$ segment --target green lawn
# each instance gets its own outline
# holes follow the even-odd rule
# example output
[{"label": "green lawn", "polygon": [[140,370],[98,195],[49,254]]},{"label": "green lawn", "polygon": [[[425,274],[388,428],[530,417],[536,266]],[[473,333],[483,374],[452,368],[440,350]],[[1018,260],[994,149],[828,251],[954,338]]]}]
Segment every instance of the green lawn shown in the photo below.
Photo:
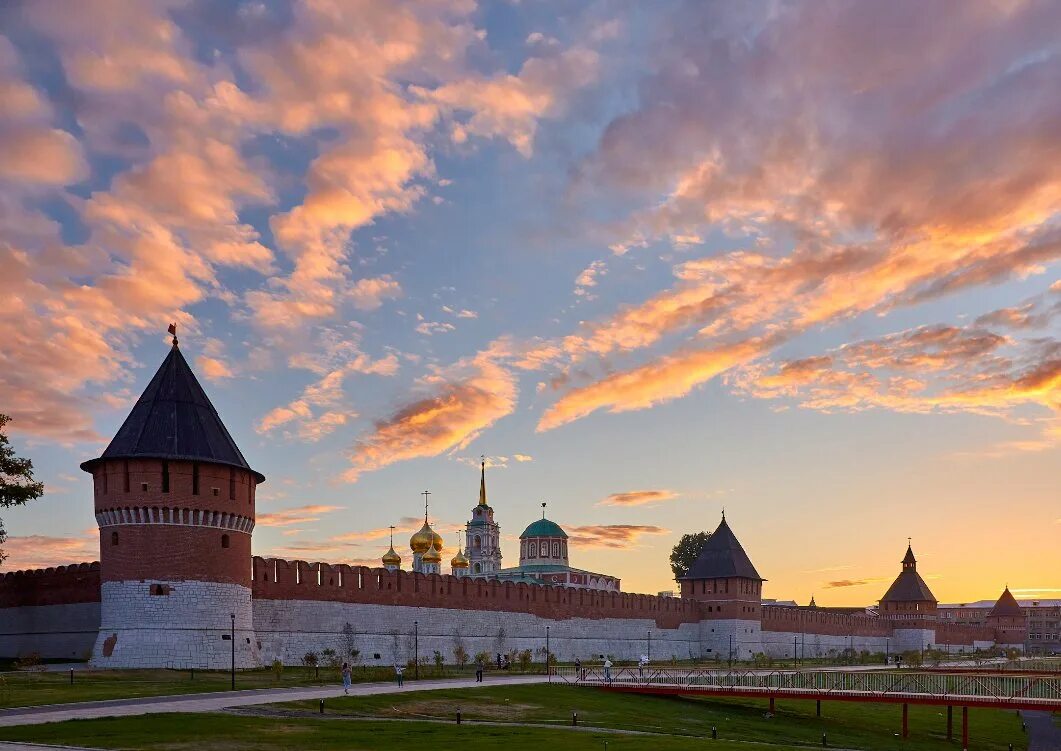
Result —
[{"label": "green lawn", "polygon": [[[550,729],[444,725],[424,722],[348,722],[323,720],[311,717],[295,719],[259,718],[213,714],[193,715],[166,714],[117,719],[88,720],[0,730],[0,740],[17,740],[44,743],[76,743],[95,748],[189,750],[277,751],[281,749],[299,749],[359,751],[417,751],[459,748],[463,751],[538,751],[545,748],[573,751],[601,751],[606,745],[609,751],[687,751],[704,748],[702,739],[649,736],[635,736]],[[756,747],[745,744],[720,742],[711,746],[719,751],[749,751]],[[770,751],[795,751],[795,746],[770,746]]]},{"label": "green lawn", "polygon": [[[684,699],[613,694],[593,689],[540,685],[475,689],[470,686],[459,689],[368,697],[345,697],[326,700],[326,718],[319,717],[317,702],[298,702],[247,709],[265,714],[172,714],[79,721],[0,729],[0,739],[116,748],[277,750],[290,748],[423,750],[425,743],[471,751],[482,749],[513,751],[533,748],[602,749],[607,739],[609,749],[701,749],[706,747],[728,751],[753,749],[758,742],[777,750],[820,746],[821,732],[827,732],[830,748],[909,751],[956,751],[959,741],[945,742],[945,709],[910,706],[910,737],[904,743],[896,735],[900,727],[901,706],[823,702],[823,718],[815,718],[813,702],[778,702],[776,716],[765,718],[766,701]],[[977,751],[1005,751],[1009,742],[1022,751],[1027,746],[1016,714],[998,710],[970,710],[971,748]],[[581,726],[638,730],[665,735],[637,736],[568,730],[572,710],[578,710]],[[515,724],[511,727],[452,723],[458,705],[465,718]],[[704,741],[713,724],[718,730],[719,742]],[[556,724],[556,728],[525,727],[517,723]],[[960,711],[955,711],[955,732],[960,734]],[[446,719],[445,724],[420,721],[428,718]],[[386,722],[380,718],[400,718],[406,721]]]},{"label": "green lawn", "polygon": [[[69,672],[22,671],[0,675],[0,708],[31,706],[46,704],[207,692],[230,690],[230,674],[226,671],[211,671],[161,670],[121,670],[75,671],[72,685]],[[280,688],[300,686],[337,685],[341,683],[338,669],[321,667],[318,674],[312,668],[286,667],[278,680],[271,670],[238,671],[236,677],[236,689]],[[354,669],[353,676],[356,682],[386,682],[394,679],[392,668],[366,667]],[[456,677],[456,669],[448,669],[444,676],[439,676],[432,667],[422,672],[422,678]],[[408,671],[407,680],[413,680],[412,671]]]},{"label": "green lawn", "polygon": [[[773,718],[766,719],[767,700],[715,699],[622,695],[591,689],[562,686],[527,685],[479,689],[467,688],[431,692],[363,697],[341,697],[327,702],[327,712],[366,717],[418,718],[433,717],[453,719],[459,706],[463,717],[480,720],[570,724],[572,712],[577,711],[581,725],[703,736],[709,736],[713,725],[720,739],[747,740],[820,746],[821,735],[825,731],[830,746],[866,749],[909,749],[915,751],[955,748],[946,742],[946,708],[909,705],[909,739],[900,744],[901,705],[822,702],[823,717],[816,717],[814,701],[777,701]],[[1006,751],[1010,742],[1017,750],[1027,748],[1019,717],[1013,711],[974,709],[970,711],[971,748],[987,751]],[[318,710],[315,702],[294,702],[277,706],[311,714]],[[961,710],[954,709],[954,733],[960,739]]]}]

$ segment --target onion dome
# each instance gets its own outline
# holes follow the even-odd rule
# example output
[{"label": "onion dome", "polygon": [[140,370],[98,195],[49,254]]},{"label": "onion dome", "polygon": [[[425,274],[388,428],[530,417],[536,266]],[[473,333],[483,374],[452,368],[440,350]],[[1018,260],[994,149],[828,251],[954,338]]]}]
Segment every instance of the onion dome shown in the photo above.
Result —
[{"label": "onion dome", "polygon": [[425,563],[436,563],[441,564],[442,558],[441,551],[429,546],[429,548],[422,554],[422,561]]},{"label": "onion dome", "polygon": [[451,560],[451,567],[454,569],[464,569],[468,568],[470,564],[469,560],[459,548],[457,553]]},{"label": "onion dome", "polygon": [[423,527],[410,538],[410,547],[414,553],[423,554],[434,547],[436,535],[426,520]]},{"label": "onion dome", "polygon": [[443,548],[443,541],[442,537],[438,533],[431,529],[432,541],[432,546],[436,552],[441,552]]},{"label": "onion dome", "polygon": [[392,544],[388,551],[382,556],[382,563],[386,566],[400,566],[402,560],[399,554],[394,549]]}]

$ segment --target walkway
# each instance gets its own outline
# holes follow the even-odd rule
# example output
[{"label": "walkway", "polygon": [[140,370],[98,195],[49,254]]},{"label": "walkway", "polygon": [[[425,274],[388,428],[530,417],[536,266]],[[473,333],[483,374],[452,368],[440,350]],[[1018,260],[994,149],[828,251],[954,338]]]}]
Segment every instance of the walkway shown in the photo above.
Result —
[{"label": "walkway", "polygon": [[[327,699],[343,696],[342,686],[272,689],[149,697],[68,704],[58,704],[0,710],[0,727],[58,722],[75,719],[128,716],[172,712],[213,712],[230,708],[284,702]],[[477,684],[469,680],[428,680],[407,682],[401,689],[394,683],[376,683],[354,684],[349,691],[351,696],[386,694],[449,689],[471,685],[477,687],[539,683],[547,681],[544,675],[499,677]]]},{"label": "walkway", "polygon": [[1021,713],[1027,728],[1029,743],[1028,751],[1058,751],[1061,747],[1061,728],[1054,723],[1051,713],[1043,711],[1026,711]]}]

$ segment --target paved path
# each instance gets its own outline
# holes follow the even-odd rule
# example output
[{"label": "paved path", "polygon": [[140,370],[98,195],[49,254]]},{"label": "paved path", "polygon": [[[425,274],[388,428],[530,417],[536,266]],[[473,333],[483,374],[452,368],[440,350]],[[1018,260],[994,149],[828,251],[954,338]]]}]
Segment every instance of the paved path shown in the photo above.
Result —
[{"label": "paved path", "polygon": [[[343,696],[342,686],[272,689],[135,698],[68,704],[58,704],[0,710],[0,727],[58,722],[75,719],[128,716],[168,712],[213,712],[229,708],[292,701],[328,699]],[[546,682],[545,675],[499,677],[477,684],[467,679],[429,680],[408,682],[401,689],[394,683],[376,683],[354,684],[349,692],[353,696],[400,693],[469,687],[483,687]]]},{"label": "paved path", "polygon": [[1023,711],[1022,715],[1027,728],[1029,743],[1029,751],[1061,751],[1061,728],[1054,723],[1050,712],[1040,711]]}]

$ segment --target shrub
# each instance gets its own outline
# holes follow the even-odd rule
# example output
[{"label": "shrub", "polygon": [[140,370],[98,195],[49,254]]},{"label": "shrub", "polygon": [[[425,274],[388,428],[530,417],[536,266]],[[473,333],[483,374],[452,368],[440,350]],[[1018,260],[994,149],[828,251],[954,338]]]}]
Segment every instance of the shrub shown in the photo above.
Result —
[{"label": "shrub", "polygon": [[321,660],[326,667],[332,668],[336,668],[340,667],[342,663],[342,659],[338,653],[332,648],[326,648],[321,651]]},{"label": "shrub", "polygon": [[525,649],[518,652],[517,657],[521,671],[525,672],[527,671],[532,660],[532,651],[529,649]]},{"label": "shrub", "polygon": [[319,662],[319,657],[317,653],[313,651],[310,651],[303,655],[302,660],[302,664],[307,667],[316,667]]},{"label": "shrub", "polygon": [[442,654],[439,650],[434,650],[432,658],[435,666],[436,671],[438,674],[442,674],[444,665],[444,658]]},{"label": "shrub", "polygon": [[279,658],[275,658],[272,662],[271,669],[274,675],[275,680],[279,682],[281,679],[284,668],[283,662]]},{"label": "shrub", "polygon": [[481,662],[485,666],[490,666],[492,662],[491,656],[486,650],[478,652],[474,657],[475,662]]}]

